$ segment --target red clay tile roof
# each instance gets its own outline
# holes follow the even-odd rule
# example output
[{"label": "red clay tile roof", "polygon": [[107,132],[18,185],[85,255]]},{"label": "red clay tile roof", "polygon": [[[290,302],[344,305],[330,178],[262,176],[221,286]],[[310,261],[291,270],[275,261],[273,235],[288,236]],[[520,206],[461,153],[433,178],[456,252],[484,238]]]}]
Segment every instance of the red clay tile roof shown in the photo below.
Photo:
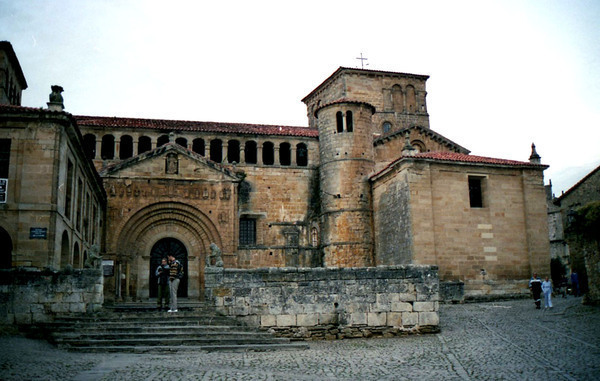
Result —
[{"label": "red clay tile roof", "polygon": [[423,153],[418,153],[412,156],[402,156],[392,162],[383,169],[369,177],[372,179],[387,171],[398,163],[403,160],[417,159],[446,162],[450,162],[460,164],[479,164],[497,166],[526,167],[544,169],[548,167],[547,165],[513,160],[493,158],[466,154],[453,152],[425,152]]},{"label": "red clay tile roof", "polygon": [[80,126],[93,127],[124,128],[137,128],[161,130],[192,131],[255,135],[269,135],[286,136],[309,137],[318,137],[318,130],[305,127],[249,124],[237,123],[206,122],[171,120],[112,117],[83,116],[74,116]]},{"label": "red clay tile roof", "polygon": [[494,158],[478,156],[465,154],[452,152],[425,152],[416,154],[413,156],[403,156],[403,158],[412,157],[416,158],[431,159],[443,161],[447,161],[469,163],[475,163],[499,165],[518,166],[545,166],[540,164],[535,164],[528,162]]}]

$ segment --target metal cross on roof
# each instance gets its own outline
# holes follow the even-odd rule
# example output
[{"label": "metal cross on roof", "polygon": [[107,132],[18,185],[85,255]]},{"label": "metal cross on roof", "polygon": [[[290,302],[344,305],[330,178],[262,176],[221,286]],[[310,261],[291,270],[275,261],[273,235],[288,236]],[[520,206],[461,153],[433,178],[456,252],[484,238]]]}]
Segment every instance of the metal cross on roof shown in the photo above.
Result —
[{"label": "metal cross on roof", "polygon": [[[357,57],[356,59],[361,61],[361,69],[364,69],[365,63],[364,65],[364,61],[368,60],[368,58],[364,58],[362,53],[360,53],[360,57]],[[368,65],[367,63],[366,65]]]}]

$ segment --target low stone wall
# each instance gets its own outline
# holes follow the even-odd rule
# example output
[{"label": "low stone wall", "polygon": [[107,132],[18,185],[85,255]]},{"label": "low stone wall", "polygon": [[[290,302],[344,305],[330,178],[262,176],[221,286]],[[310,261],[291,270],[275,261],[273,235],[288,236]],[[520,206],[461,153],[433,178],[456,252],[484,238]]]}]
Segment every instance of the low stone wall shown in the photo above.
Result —
[{"label": "low stone wall", "polygon": [[388,336],[417,332],[439,332],[439,291],[438,270],[436,266],[407,265],[366,268],[280,268],[238,269],[206,268],[205,273],[205,288],[207,300],[212,300],[220,313],[240,319],[249,325],[272,330],[278,335],[306,339],[336,339],[350,337]]},{"label": "low stone wall", "polygon": [[103,299],[103,278],[101,270],[93,269],[62,271],[15,269],[9,270],[0,270],[0,324],[14,324],[25,325],[52,321],[55,315],[64,315],[72,313],[91,313],[99,311],[102,307]]}]

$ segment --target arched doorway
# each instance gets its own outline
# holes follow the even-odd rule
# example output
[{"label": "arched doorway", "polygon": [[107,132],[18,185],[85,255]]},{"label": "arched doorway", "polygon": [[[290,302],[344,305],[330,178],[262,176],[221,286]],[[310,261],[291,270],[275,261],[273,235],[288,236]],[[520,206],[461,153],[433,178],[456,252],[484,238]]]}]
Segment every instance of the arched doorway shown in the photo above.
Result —
[{"label": "arched doorway", "polygon": [[164,238],[156,242],[152,248],[150,258],[150,283],[149,296],[152,298],[157,297],[157,278],[155,274],[155,271],[161,262],[162,258],[168,257],[168,255],[172,255],[183,265],[184,275],[180,283],[178,290],[178,297],[188,297],[188,255],[185,246],[178,240],[174,238]]},{"label": "arched doorway", "polygon": [[0,227],[0,269],[10,269],[12,266],[12,241],[10,236],[7,231]]},{"label": "arched doorway", "polygon": [[70,264],[70,248],[69,239],[67,231],[64,231],[62,236],[61,247],[60,268],[65,268],[66,266]]}]

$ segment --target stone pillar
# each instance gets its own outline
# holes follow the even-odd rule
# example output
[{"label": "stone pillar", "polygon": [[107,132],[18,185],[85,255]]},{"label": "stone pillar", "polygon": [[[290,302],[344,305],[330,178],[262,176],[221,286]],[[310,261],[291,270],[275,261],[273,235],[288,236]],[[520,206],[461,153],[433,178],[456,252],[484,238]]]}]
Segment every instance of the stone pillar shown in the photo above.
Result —
[{"label": "stone pillar", "polygon": [[262,154],[262,145],[259,145],[257,142],[257,165],[263,165]]},{"label": "stone pillar", "polygon": [[290,151],[291,159],[290,157],[291,163],[289,163],[293,166],[297,166],[296,148],[296,146],[291,144]]},{"label": "stone pillar", "polygon": [[275,162],[272,164],[276,165],[279,165],[280,167],[281,163],[280,148],[278,145],[274,145],[273,149],[274,149],[274,156],[273,160]]},{"label": "stone pillar", "polygon": [[229,162],[228,151],[228,143],[224,141],[222,141],[222,158],[221,162]]},{"label": "stone pillar", "polygon": [[246,163],[245,152],[245,144],[240,144],[240,163]]},{"label": "stone pillar", "polygon": [[96,137],[95,146],[96,144],[95,155],[94,159],[100,159],[101,149],[102,143],[102,139],[97,139]]}]

